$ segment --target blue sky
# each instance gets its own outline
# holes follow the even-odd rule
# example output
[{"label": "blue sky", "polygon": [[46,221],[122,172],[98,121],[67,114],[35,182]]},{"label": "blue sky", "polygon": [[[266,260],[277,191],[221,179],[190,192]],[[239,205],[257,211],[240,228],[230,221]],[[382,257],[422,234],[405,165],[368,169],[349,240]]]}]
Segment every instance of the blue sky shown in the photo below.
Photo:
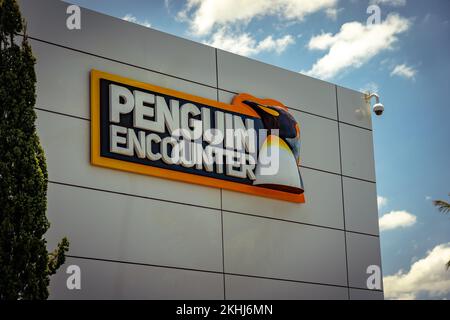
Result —
[{"label": "blue sky", "polygon": [[[431,203],[431,199],[449,200],[450,183],[450,104],[448,96],[450,87],[450,1],[446,0],[316,0],[312,1],[298,0],[225,0],[212,4],[213,0],[167,1],[112,0],[70,0],[75,4],[192,40],[206,43],[294,71],[302,72],[340,85],[358,90],[370,89],[379,92],[387,110],[382,117],[373,119],[377,185],[380,202],[379,215],[391,214],[382,219],[381,246],[387,298],[435,299],[450,298],[450,272],[444,270],[444,262],[450,259],[450,217],[438,213]],[[369,15],[365,12],[370,4],[377,4],[381,11],[381,20],[377,27],[366,25]]]}]

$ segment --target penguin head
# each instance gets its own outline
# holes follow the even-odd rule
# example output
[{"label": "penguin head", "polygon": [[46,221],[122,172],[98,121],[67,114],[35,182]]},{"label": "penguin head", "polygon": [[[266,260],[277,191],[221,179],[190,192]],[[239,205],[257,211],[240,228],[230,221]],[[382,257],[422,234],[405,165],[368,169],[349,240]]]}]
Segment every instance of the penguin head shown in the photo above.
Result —
[{"label": "penguin head", "polygon": [[300,160],[300,127],[295,119],[285,108],[278,106],[273,106],[261,104],[250,100],[241,101],[252,108],[261,118],[264,128],[268,130],[270,135],[270,130],[275,129],[279,129],[279,137],[285,141],[289,146],[293,153],[298,164]]}]

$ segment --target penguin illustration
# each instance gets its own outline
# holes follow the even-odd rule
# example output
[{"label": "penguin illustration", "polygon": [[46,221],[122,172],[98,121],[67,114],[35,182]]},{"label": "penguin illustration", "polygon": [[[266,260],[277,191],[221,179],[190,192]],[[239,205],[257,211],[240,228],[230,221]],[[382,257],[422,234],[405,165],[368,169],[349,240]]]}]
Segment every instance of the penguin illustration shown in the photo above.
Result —
[{"label": "penguin illustration", "polygon": [[[263,158],[267,152],[261,152],[264,148],[267,149],[273,148],[273,145],[277,146],[280,166],[275,176],[267,176],[261,175],[261,171],[257,167],[256,174],[257,178],[253,184],[297,194],[302,194],[304,190],[303,182],[298,167],[300,163],[300,126],[292,115],[288,112],[286,108],[280,106],[263,104],[249,100],[245,100],[241,102],[252,108],[261,118],[263,126],[268,131],[266,140],[263,144],[259,153]],[[271,131],[275,129],[278,129],[278,135]]]}]

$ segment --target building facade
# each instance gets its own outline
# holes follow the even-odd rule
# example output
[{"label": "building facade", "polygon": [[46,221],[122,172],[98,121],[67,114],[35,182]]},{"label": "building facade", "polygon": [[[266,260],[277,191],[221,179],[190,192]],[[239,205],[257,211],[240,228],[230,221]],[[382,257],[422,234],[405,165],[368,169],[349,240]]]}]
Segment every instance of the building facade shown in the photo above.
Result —
[{"label": "building facade", "polygon": [[[68,3],[52,0],[22,0],[18,3],[27,22],[30,41],[37,63],[37,129],[46,154],[49,173],[48,215],[51,225],[47,237],[50,250],[65,235],[71,243],[66,263],[51,280],[50,298],[59,299],[360,299],[383,299],[382,289],[371,290],[367,287],[368,267],[381,265],[370,105],[366,103],[361,93],[227,52],[81,8],[81,29],[70,30],[66,26]],[[229,104],[236,94],[246,92],[261,98],[271,98],[283,102],[301,125],[301,172],[305,188],[306,203],[296,203],[95,166],[91,165],[91,110],[90,73],[92,69],[98,70]],[[69,265],[79,266],[81,273],[81,288],[70,290],[67,286]]]}]

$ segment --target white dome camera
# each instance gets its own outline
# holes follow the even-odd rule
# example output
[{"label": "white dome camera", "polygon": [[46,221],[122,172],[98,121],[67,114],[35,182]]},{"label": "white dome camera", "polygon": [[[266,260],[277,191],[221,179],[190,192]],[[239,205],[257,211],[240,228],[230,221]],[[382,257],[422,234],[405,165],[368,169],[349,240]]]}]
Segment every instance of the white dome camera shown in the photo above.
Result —
[{"label": "white dome camera", "polygon": [[367,102],[371,102],[370,101],[374,96],[376,100],[376,102],[373,107],[373,111],[377,116],[381,116],[383,114],[384,110],[384,105],[380,103],[379,95],[375,93],[367,93],[365,97]]},{"label": "white dome camera", "polygon": [[384,107],[383,104],[379,103],[376,103],[373,107],[373,111],[377,116],[381,116],[382,115],[384,111]]}]

